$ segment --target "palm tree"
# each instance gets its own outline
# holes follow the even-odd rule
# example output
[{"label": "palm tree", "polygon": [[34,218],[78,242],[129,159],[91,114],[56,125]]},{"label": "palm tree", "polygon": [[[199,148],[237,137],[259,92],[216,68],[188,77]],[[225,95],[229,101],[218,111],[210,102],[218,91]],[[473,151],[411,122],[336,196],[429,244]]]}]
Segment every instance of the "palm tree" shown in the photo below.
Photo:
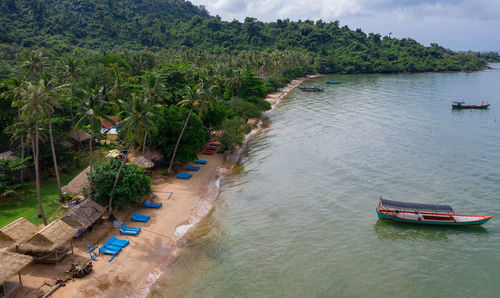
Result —
[{"label": "palm tree", "polygon": [[30,78],[35,80],[39,80],[44,66],[46,65],[47,57],[43,55],[42,51],[32,51],[29,55],[27,60],[20,66],[26,70],[26,75]]},{"label": "palm tree", "polygon": [[195,108],[201,113],[205,110],[207,106],[211,104],[211,99],[213,99],[212,92],[216,86],[207,87],[206,82],[201,81],[195,88],[191,88],[190,86],[186,86],[187,94],[186,92],[185,99],[178,103],[183,106],[189,106],[189,112],[176,144],[167,172],[167,174],[170,174],[178,147],[186,128],[192,113]]},{"label": "palm tree", "polygon": [[227,79],[227,83],[232,95],[238,95],[243,85],[245,79],[244,74],[244,72],[240,69],[236,69],[238,70],[233,71],[230,78]]},{"label": "palm tree", "polygon": [[49,131],[50,142],[53,160],[56,177],[57,184],[60,201],[64,201],[63,193],[62,193],[59,173],[54,142],[52,127],[52,114],[56,108],[61,108],[60,104],[56,97],[56,93],[66,87],[68,85],[63,85],[57,86],[54,81],[50,80],[44,82],[44,95],[43,99],[47,105],[52,108],[45,110],[45,115],[48,119]]},{"label": "palm tree", "polygon": [[74,121],[73,106],[73,102],[74,82],[75,80],[78,76],[80,69],[79,64],[79,60],[77,59],[73,56],[68,56],[63,62],[63,71],[65,78],[65,79],[69,86],[69,90],[70,94],[69,93],[70,107],[70,116],[72,121],[73,127],[75,123]]},{"label": "palm tree", "polygon": [[[157,74],[153,72],[149,72],[143,84],[143,89],[146,95],[149,99],[147,104],[151,105],[162,102],[163,98],[162,97],[164,93],[164,85],[159,82]],[[145,151],[146,141],[148,131],[144,131],[144,136],[142,144],[142,154],[144,155]]]},{"label": "palm tree", "polygon": [[33,85],[30,81],[24,83],[20,94],[21,98],[13,103],[15,107],[20,107],[22,117],[29,125],[34,124],[34,131],[31,136],[31,140],[35,164],[36,184],[37,195],[39,207],[39,214],[42,218],[45,225],[47,225],[47,221],[43,210],[40,187],[39,154],[39,126],[40,116],[48,113],[52,108],[44,99],[45,94],[43,79],[38,83]]},{"label": "palm tree", "polygon": [[120,167],[117,172],[109,200],[109,215],[110,219],[113,219],[113,213],[112,209],[113,195],[122,170],[132,148],[133,148],[135,141],[139,142],[144,135],[144,143],[146,134],[156,132],[157,128],[156,124],[154,120],[155,115],[154,111],[160,105],[153,104],[151,99],[146,92],[142,94],[139,93],[133,94],[130,100],[122,104],[123,110],[119,115],[123,118],[120,123],[119,129],[124,132],[124,139],[130,141],[130,145],[125,156],[122,160]]},{"label": "palm tree", "polygon": [[88,195],[90,199],[92,196],[92,187],[93,179],[92,175],[93,171],[93,161],[92,159],[94,138],[96,135],[100,135],[100,126],[101,128],[100,120],[113,121],[103,113],[103,107],[106,102],[105,97],[105,87],[91,89],[81,101],[80,105],[81,109],[80,118],[76,124],[74,129],[76,129],[82,121],[88,121],[90,124],[91,137],[90,141],[89,156],[89,165],[90,169],[89,173],[89,190]]}]

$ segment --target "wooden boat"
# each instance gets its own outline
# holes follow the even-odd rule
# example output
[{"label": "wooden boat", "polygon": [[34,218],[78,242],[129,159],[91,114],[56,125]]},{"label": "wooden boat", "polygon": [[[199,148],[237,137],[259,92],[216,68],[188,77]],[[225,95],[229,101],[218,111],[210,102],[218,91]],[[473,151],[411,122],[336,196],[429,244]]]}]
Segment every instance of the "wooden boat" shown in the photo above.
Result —
[{"label": "wooden boat", "polygon": [[452,108],[459,109],[486,109],[491,105],[489,104],[484,104],[484,101],[482,101],[480,105],[466,105],[465,102],[461,101],[460,102],[452,101]]},{"label": "wooden boat", "polygon": [[325,84],[340,84],[343,83],[337,80],[325,80]]},{"label": "wooden boat", "polygon": [[305,87],[299,87],[299,89],[303,90],[301,91],[310,92],[320,92],[324,91],[324,90],[318,87],[308,86],[303,86]]},{"label": "wooden boat", "polygon": [[416,203],[410,203],[387,200],[380,197],[377,209],[377,214],[380,220],[390,220],[400,222],[419,224],[444,225],[457,226],[476,225],[480,225],[490,220],[493,216],[481,215],[467,215],[455,214],[451,206],[445,205],[424,204]]},{"label": "wooden boat", "polygon": [[215,151],[214,150],[206,149],[201,153],[208,155],[213,155]]}]

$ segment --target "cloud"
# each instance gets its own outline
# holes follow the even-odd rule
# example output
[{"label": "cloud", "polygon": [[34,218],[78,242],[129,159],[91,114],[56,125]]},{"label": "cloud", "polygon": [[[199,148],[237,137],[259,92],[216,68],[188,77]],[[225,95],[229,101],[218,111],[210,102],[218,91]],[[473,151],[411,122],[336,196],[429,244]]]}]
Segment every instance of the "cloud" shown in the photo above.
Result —
[{"label": "cloud", "polygon": [[500,0],[308,0],[190,0],[197,5],[205,5],[210,13],[219,15],[223,19],[229,21],[235,19],[242,21],[247,16],[254,17],[263,21],[274,21],[278,19],[304,20],[308,19],[330,21],[339,20],[342,25],[347,25],[351,28],[361,28],[366,32],[375,32],[385,35],[391,32],[397,37],[411,37],[425,44],[436,42],[455,49],[472,49],[476,50],[500,49],[500,39],[494,41],[491,36],[496,36],[500,30]]}]

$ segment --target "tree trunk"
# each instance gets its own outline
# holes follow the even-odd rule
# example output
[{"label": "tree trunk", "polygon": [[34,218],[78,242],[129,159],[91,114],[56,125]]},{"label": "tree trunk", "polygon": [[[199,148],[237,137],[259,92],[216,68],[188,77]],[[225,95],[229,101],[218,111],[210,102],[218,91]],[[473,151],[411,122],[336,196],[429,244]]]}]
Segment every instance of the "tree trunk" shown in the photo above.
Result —
[{"label": "tree trunk", "polygon": [[182,130],[178,139],[175,147],[174,150],[167,172],[168,176],[170,174],[175,158],[176,152],[180,143],[180,141],[187,126],[187,124],[190,118],[193,109],[192,105],[191,107],[188,116],[189,117],[187,117]]},{"label": "tree trunk", "polygon": [[74,126],[74,122],[73,109],[73,98],[72,100],[73,94],[73,87],[71,84],[70,91],[70,115],[73,126]]},{"label": "tree trunk", "polygon": [[144,156],[145,152],[146,143],[147,133],[147,132],[144,133],[143,145],[142,152],[142,156]]},{"label": "tree trunk", "polygon": [[93,122],[91,119],[91,135],[89,151],[90,152],[89,155],[89,183],[88,194],[88,198],[92,199],[92,192],[91,194],[92,188],[93,179],[92,174],[93,169],[92,156],[92,151],[94,138],[93,129]]},{"label": "tree trunk", "polygon": [[64,198],[62,193],[60,179],[57,161],[53,135],[52,131],[51,118],[51,114],[48,115],[49,125],[49,130],[50,142],[52,153],[53,160],[55,173],[56,174],[56,178],[58,190],[60,201],[63,202]]},{"label": "tree trunk", "polygon": [[128,158],[130,152],[133,146],[134,142],[134,140],[132,140],[132,142],[130,146],[124,159],[123,159],[116,175],[112,190],[111,190],[110,194],[109,203],[109,219],[112,220],[114,219],[113,211],[112,210],[113,193],[115,190],[117,183],[119,179],[120,174]]},{"label": "tree trunk", "polygon": [[[22,136],[20,141],[21,143],[21,160],[24,160],[25,153],[24,136]],[[24,178],[24,170],[22,167],[20,170],[20,181],[23,182]],[[19,107],[18,109],[18,116],[20,120],[21,118],[21,112]]]},{"label": "tree trunk", "polygon": [[[73,110],[73,85],[71,85],[70,90],[70,115],[72,123],[73,129],[75,129],[75,133],[76,133],[76,129],[74,121]],[[83,147],[82,142],[80,139],[79,134],[76,134],[79,146],[79,150],[82,151]]]},{"label": "tree trunk", "polygon": [[47,225],[47,221],[44,212],[42,204],[40,185],[40,181],[39,160],[39,142],[38,123],[38,119],[35,119],[35,138],[34,142],[32,137],[32,142],[34,154],[35,162],[36,187],[38,203],[39,207],[39,216],[41,216],[43,221],[45,225]]}]

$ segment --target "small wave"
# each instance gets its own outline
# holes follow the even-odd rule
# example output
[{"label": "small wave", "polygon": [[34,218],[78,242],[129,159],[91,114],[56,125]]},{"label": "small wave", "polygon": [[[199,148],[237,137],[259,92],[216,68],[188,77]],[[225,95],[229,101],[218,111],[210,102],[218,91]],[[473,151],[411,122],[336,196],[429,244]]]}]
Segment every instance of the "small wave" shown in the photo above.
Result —
[{"label": "small wave", "polygon": [[158,280],[162,274],[162,272],[160,268],[156,268],[153,272],[149,273],[149,274],[145,281],[136,288],[134,293],[133,293],[124,297],[128,298],[133,298],[146,297],[149,293],[152,285],[154,285]]},{"label": "small wave", "polygon": [[188,224],[186,225],[182,225],[177,227],[172,237],[173,240],[176,241],[180,240],[194,225],[195,224]]},{"label": "small wave", "polygon": [[211,212],[219,193],[221,176],[219,171],[216,180],[210,185],[209,185],[207,193],[199,200],[194,204],[192,213],[188,219],[188,224],[178,225],[172,237],[174,244],[171,248],[170,256],[163,262],[152,272],[148,276],[143,282],[141,282],[134,292],[126,297],[134,298],[145,297],[150,293],[151,289],[172,262],[179,254],[181,250],[180,246],[186,234]]}]

